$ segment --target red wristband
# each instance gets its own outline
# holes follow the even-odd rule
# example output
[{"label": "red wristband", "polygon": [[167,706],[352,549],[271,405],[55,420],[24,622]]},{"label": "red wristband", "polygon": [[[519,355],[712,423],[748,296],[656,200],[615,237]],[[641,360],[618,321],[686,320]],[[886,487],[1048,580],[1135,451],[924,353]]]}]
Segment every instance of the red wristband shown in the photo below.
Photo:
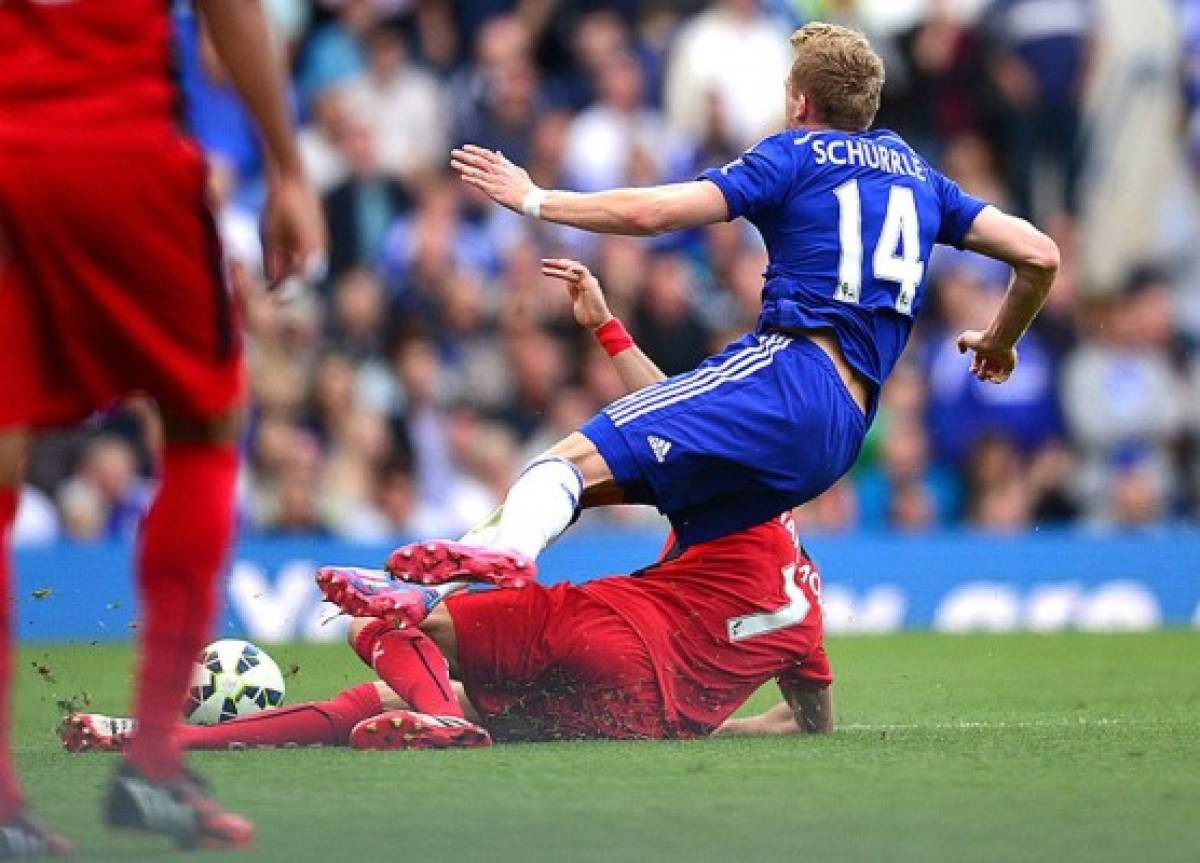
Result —
[{"label": "red wristband", "polygon": [[594,334],[603,348],[610,357],[614,357],[634,346],[633,340],[622,323],[618,318],[614,317],[595,330]]}]

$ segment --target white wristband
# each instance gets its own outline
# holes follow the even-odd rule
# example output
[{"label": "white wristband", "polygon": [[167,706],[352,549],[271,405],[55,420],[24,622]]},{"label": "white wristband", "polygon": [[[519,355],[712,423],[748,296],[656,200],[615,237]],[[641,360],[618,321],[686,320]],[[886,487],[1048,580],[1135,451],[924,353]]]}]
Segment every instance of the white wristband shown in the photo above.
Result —
[{"label": "white wristband", "polygon": [[521,207],[522,213],[526,216],[536,219],[540,218],[542,204],[548,196],[548,191],[535,187],[527,193],[522,202]]}]

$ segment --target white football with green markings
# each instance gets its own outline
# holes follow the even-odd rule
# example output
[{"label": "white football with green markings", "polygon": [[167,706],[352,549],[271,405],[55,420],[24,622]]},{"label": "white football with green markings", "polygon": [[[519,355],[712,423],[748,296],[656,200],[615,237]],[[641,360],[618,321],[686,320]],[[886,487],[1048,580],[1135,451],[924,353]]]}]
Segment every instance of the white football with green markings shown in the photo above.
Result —
[{"label": "white football with green markings", "polygon": [[284,680],[278,666],[270,656],[253,644],[239,639],[223,639],[208,645],[198,658],[194,669],[184,713],[188,722],[197,725],[212,725],[282,705],[285,692]]}]

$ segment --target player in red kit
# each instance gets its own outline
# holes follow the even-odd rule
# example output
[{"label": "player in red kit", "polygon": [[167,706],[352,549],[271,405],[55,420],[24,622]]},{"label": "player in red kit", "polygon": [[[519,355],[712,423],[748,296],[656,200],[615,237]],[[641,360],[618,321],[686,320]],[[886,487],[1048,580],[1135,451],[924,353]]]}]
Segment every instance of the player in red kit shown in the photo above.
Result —
[{"label": "player in red kit", "polygon": [[[717,733],[823,733],[833,730],[830,668],[823,646],[819,573],[796,541],[791,517],[787,515],[677,552],[673,543],[660,561],[632,575],[598,579],[579,586],[539,586],[451,595],[439,605],[446,588],[405,583],[379,572],[327,567],[317,577],[327,596],[355,616],[350,643],[381,680],[354,687],[327,701],[274,709],[214,726],[184,729],[185,745],[201,749],[270,745],[347,745],[362,749],[473,747],[499,740],[691,738]],[[636,389],[663,375],[611,318],[596,280],[579,263],[548,261],[546,271],[567,281],[580,323],[597,331],[628,389]],[[122,749],[134,724],[95,714],[68,716],[63,725],[63,743],[72,751]],[[743,719],[729,718],[760,686],[775,679],[786,701],[766,714]],[[495,516],[475,532],[494,528]]]},{"label": "player in red kit", "polygon": [[[493,742],[581,739],[688,739],[719,733],[821,733],[833,731],[830,666],[823,647],[818,574],[812,562],[794,543],[789,516],[688,548],[632,575],[597,579],[584,584],[492,590],[451,596],[421,621],[398,629],[394,619],[357,618],[351,630],[352,647],[381,680],[355,686],[326,701],[271,709],[215,725],[182,728],[182,743],[193,750],[316,744],[368,749],[472,748]],[[65,719],[60,733],[68,751],[121,751],[136,722],[97,714],[76,714]],[[762,684],[776,680],[786,701],[758,717],[729,718]],[[391,590],[419,593],[436,590],[393,582]]]},{"label": "player in red kit", "polygon": [[[16,510],[25,459],[34,436],[42,429],[72,424],[132,393],[148,394],[161,408],[165,433],[159,491],[143,525],[137,567],[143,623],[135,705],[140,729],[108,791],[104,816],[111,825],[167,834],[186,847],[246,846],[254,837],[251,824],[218,808],[183,765],[176,730],[193,659],[208,637],[216,596],[216,577],[231,541],[236,436],[243,397],[241,346],[214,223],[207,208],[205,157],[176,124],[179,93],[173,81],[171,4],[158,0],[2,0],[0,15],[0,287],[0,600],[4,606],[0,654],[0,857],[63,853],[70,845],[28,816],[10,758],[7,738],[10,665],[8,535]],[[265,259],[270,279],[298,272],[324,241],[319,206],[300,168],[279,74],[259,0],[196,0],[212,42],[260,126],[269,166],[263,229]]]}]

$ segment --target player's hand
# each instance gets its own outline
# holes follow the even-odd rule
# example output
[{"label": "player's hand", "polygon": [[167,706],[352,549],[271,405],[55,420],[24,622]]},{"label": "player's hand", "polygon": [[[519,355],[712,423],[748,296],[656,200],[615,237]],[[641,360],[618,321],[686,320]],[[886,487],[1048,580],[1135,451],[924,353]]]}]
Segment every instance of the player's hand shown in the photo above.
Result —
[{"label": "player's hand", "polygon": [[1017,364],[1017,353],[1014,347],[1007,347],[993,343],[986,333],[975,330],[967,330],[958,335],[957,344],[960,353],[973,352],[971,373],[981,381],[999,384],[1005,382],[1012,374]]},{"label": "player's hand", "polygon": [[576,261],[568,259],[542,259],[542,275],[563,280],[572,301],[575,319],[581,326],[594,331],[614,317],[608,307],[599,282],[586,266]]},{"label": "player's hand", "polygon": [[270,180],[262,215],[261,229],[264,257],[264,271],[270,287],[274,288],[289,277],[305,277],[321,265],[326,247],[326,229],[320,201],[310,184],[301,175],[279,175]]},{"label": "player's hand", "polygon": [[460,148],[454,149],[451,154],[451,164],[466,184],[481,190],[493,200],[511,210],[519,212],[527,194],[536,187],[525,170],[509,161],[502,153],[486,149],[473,144],[467,144]]}]

